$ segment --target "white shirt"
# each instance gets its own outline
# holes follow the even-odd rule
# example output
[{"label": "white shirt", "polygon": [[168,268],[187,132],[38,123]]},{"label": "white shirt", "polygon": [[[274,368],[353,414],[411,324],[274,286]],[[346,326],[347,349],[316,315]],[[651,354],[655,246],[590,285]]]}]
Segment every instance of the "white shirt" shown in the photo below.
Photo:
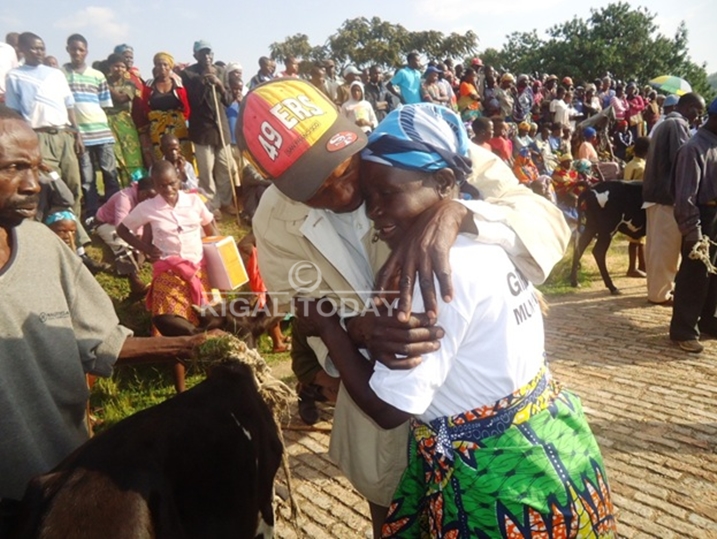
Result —
[{"label": "white shirt", "polygon": [[9,44],[0,42],[0,99],[5,95],[6,82],[5,80],[8,72],[19,65],[17,60],[17,56],[14,48]]},{"label": "white shirt", "polygon": [[203,259],[202,228],[212,222],[213,216],[206,206],[196,194],[179,191],[176,204],[173,208],[159,195],[138,204],[125,218],[122,222],[129,230],[136,230],[149,223],[152,229],[153,239],[153,244],[162,251],[162,260],[172,256],[178,256],[185,260],[198,264]]},{"label": "white shirt", "polygon": [[[454,293],[454,300],[448,304],[439,302],[438,325],[446,330],[439,351],[424,356],[421,364],[412,370],[391,370],[377,362],[369,384],[379,398],[401,410],[413,414],[425,422],[440,417],[453,415],[494,403],[531,381],[544,364],[544,330],[542,316],[534,288],[520,275],[501,247],[479,243],[461,234],[450,253]],[[419,288],[414,291],[414,312],[424,311]]]}]

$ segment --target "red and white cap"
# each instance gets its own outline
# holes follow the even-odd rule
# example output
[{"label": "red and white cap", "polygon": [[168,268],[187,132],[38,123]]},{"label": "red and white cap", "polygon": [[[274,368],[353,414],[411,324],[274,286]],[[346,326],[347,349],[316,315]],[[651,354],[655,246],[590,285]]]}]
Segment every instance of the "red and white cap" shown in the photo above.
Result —
[{"label": "red and white cap", "polygon": [[338,166],[365,147],[367,142],[366,136],[360,128],[341,115],[335,105],[313,85],[300,79],[285,78],[272,80],[256,87],[244,97],[237,124],[237,143],[262,175],[273,182],[281,192],[293,200],[304,202],[312,197]]}]

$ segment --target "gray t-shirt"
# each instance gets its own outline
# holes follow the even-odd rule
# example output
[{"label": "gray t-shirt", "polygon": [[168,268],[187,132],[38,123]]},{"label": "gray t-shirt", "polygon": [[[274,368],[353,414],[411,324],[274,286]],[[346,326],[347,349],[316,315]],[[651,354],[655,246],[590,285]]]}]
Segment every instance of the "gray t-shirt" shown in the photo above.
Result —
[{"label": "gray t-shirt", "polygon": [[88,393],[84,373],[109,375],[125,340],[132,332],[120,325],[110,299],[79,259],[50,229],[39,223],[27,220],[11,231],[12,257],[0,273],[1,308],[0,313],[0,498],[21,498],[28,480],[51,469],[87,439],[84,417]]}]

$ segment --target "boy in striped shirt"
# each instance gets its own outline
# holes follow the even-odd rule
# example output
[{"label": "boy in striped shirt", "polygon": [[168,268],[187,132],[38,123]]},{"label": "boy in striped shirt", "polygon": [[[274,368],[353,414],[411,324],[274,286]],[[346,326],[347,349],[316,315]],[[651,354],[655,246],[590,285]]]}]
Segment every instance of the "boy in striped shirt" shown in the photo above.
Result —
[{"label": "boy in striped shirt", "polygon": [[118,175],[114,149],[115,141],[103,109],[113,106],[108,86],[104,74],[85,63],[88,51],[87,41],[82,35],[74,34],[68,38],[66,49],[70,56],[70,63],[64,65],[63,69],[75,101],[75,113],[85,150],[79,157],[84,201],[84,218],[93,217],[99,206],[99,198],[96,182],[96,168],[100,171],[103,179],[105,196],[107,199],[119,190]]}]

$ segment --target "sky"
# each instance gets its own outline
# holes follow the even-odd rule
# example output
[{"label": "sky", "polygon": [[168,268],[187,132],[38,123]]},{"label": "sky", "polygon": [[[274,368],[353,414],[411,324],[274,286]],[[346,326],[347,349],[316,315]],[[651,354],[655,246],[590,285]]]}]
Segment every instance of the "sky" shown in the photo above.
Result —
[{"label": "sky", "polygon": [[[192,45],[195,40],[204,39],[213,45],[216,60],[240,62],[244,69],[244,77],[246,81],[258,70],[257,59],[269,53],[269,45],[297,33],[307,34],[314,45],[321,44],[349,18],[376,16],[414,31],[434,29],[445,32],[473,30],[479,36],[479,51],[491,47],[500,49],[509,33],[536,29],[541,38],[550,26],[578,17],[584,19],[589,16],[590,8],[598,9],[612,3],[608,0],[585,2],[562,0],[364,0],[349,2],[312,0],[235,1],[209,0],[117,0],[111,3],[103,3],[97,0],[4,0],[0,9],[0,35],[11,31],[33,31],[45,40],[48,55],[55,55],[61,63],[69,61],[65,46],[66,37],[75,32],[83,34],[89,40],[89,62],[105,58],[117,43],[130,43],[135,49],[135,63],[146,77],[151,76],[152,56],[159,51],[169,51],[178,62],[193,62]],[[680,21],[684,19],[688,30],[689,56],[698,64],[706,63],[708,74],[717,72],[717,49],[714,39],[717,4],[714,0],[655,0],[643,1],[627,0],[633,7],[646,6],[654,14],[661,32],[672,38]]]}]

